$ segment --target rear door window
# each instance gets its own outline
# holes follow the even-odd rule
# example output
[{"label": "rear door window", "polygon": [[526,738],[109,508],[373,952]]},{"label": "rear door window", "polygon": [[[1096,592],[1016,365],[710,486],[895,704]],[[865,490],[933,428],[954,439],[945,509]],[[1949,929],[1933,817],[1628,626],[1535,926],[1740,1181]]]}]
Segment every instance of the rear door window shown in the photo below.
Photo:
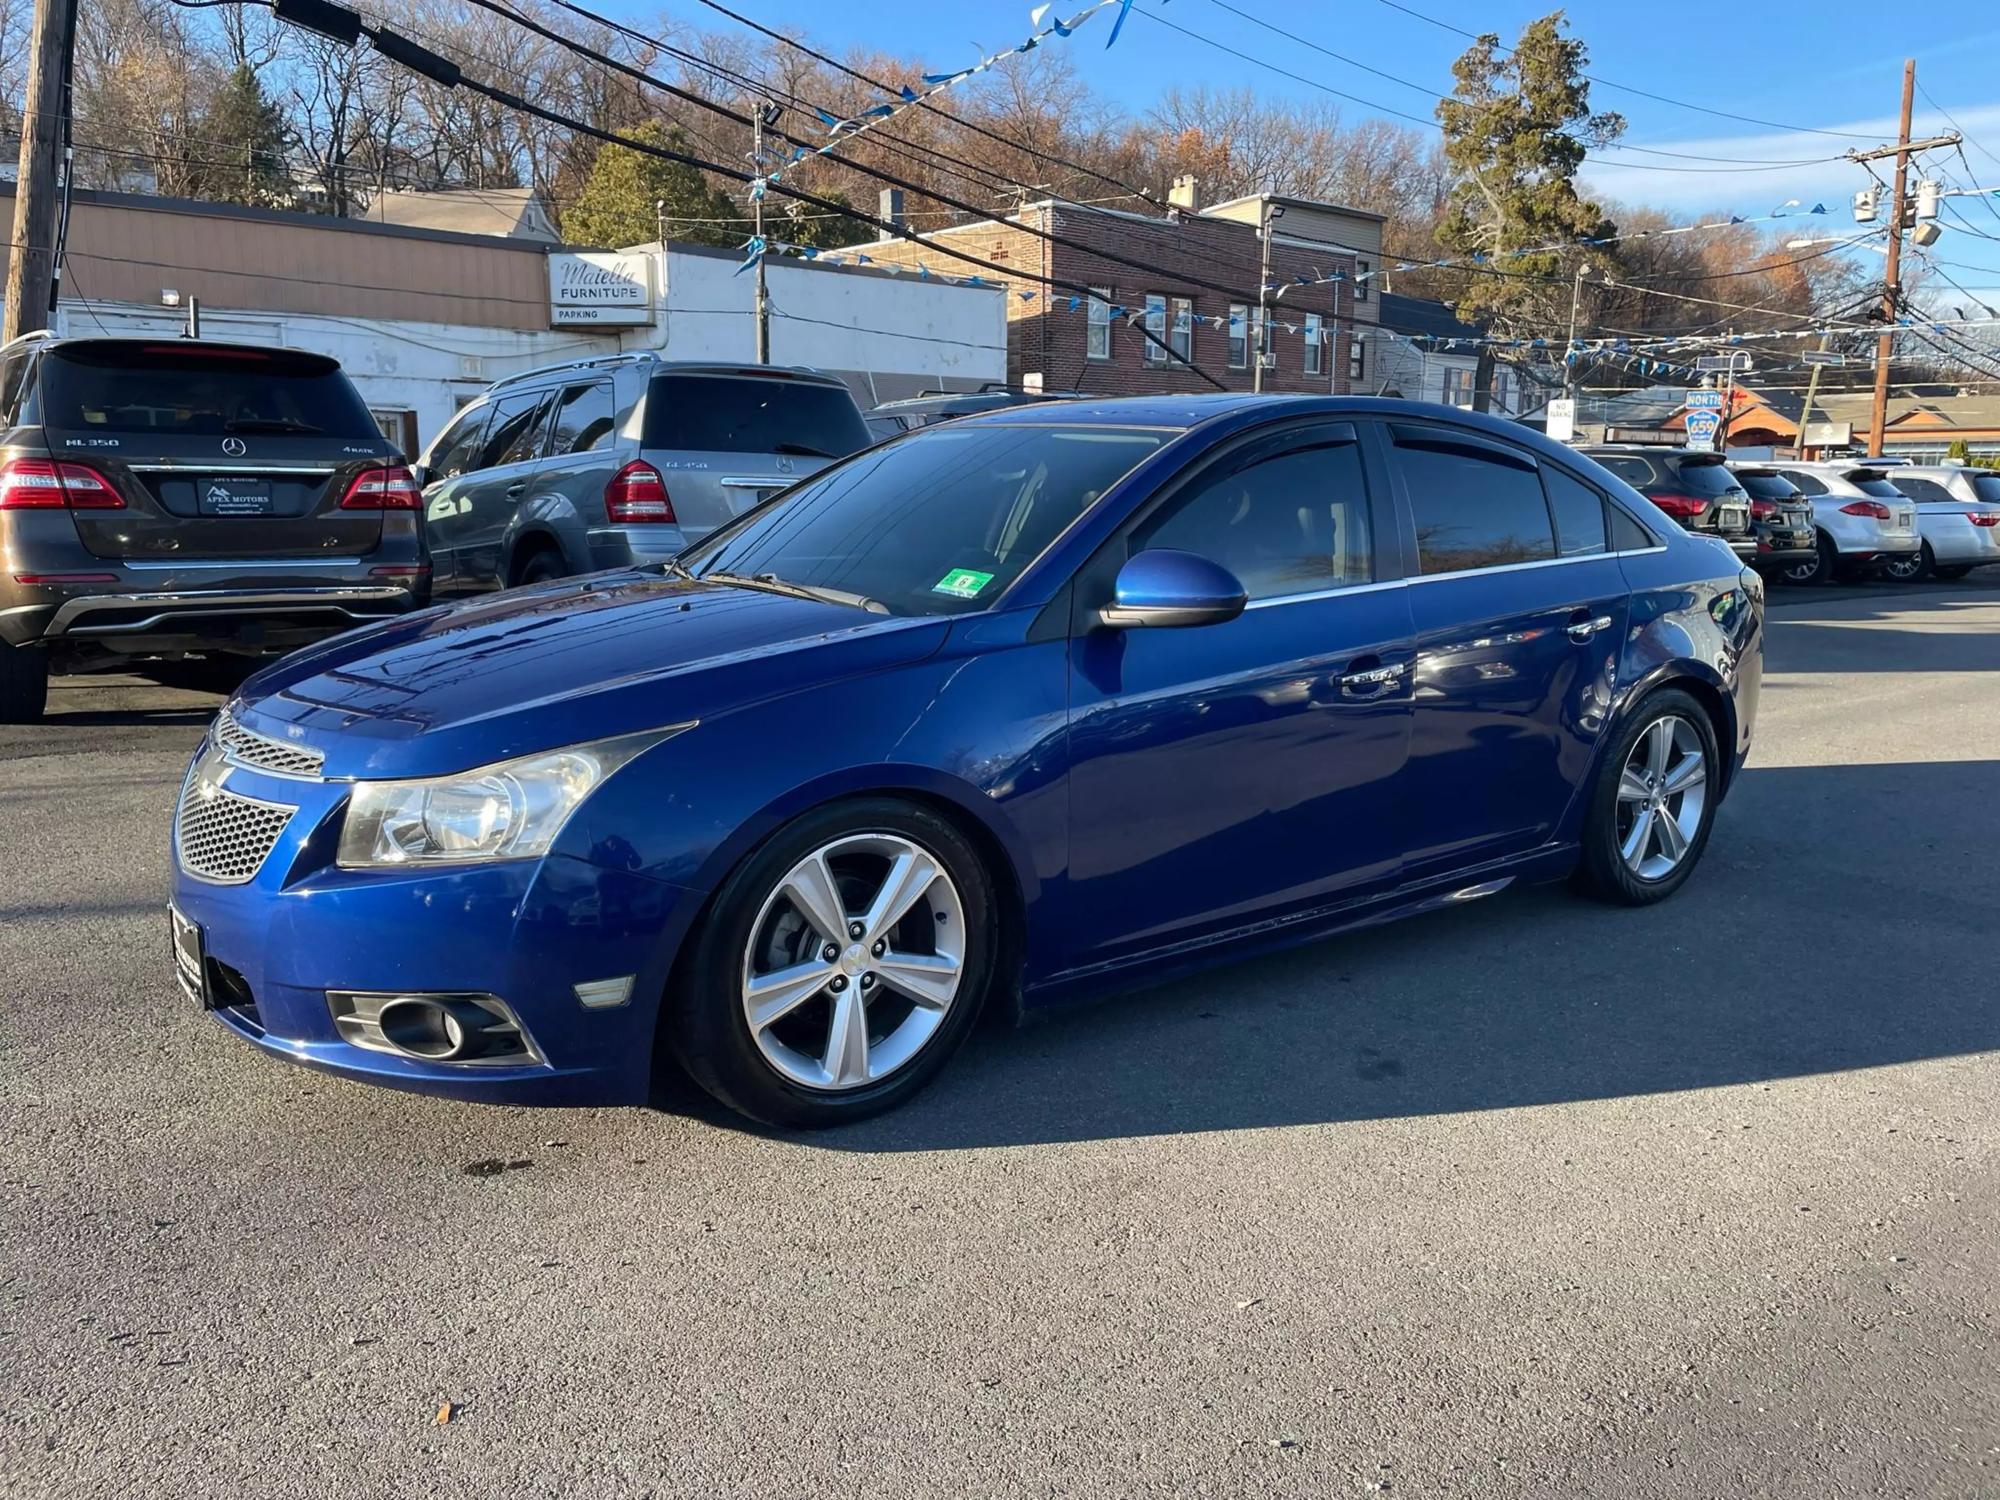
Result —
[{"label": "rear door window", "polygon": [[648,388],[642,440],[644,448],[837,458],[859,451],[871,441],[860,411],[846,387],[799,380],[692,374],[655,375]]},{"label": "rear door window", "polygon": [[1561,556],[1581,556],[1604,552],[1609,547],[1605,500],[1597,490],[1552,467],[1544,467],[1543,477],[1550,508],[1556,523],[1558,549]]},{"label": "rear door window", "polygon": [[594,382],[566,387],[561,393],[555,409],[549,447],[552,457],[595,451],[610,445],[615,435],[615,402],[612,386]]},{"label": "rear door window", "polygon": [[548,407],[554,397],[554,392],[525,392],[501,397],[494,405],[494,416],[477,467],[483,469],[527,461],[540,457]]},{"label": "rear door window", "polygon": [[153,345],[131,340],[59,346],[46,352],[42,364],[42,419],[47,426],[60,430],[217,437],[255,434],[323,436],[380,442],[380,434],[373,417],[335,361],[322,356],[274,349]]},{"label": "rear door window", "polygon": [[1398,425],[1392,428],[1396,462],[1414,515],[1421,572],[1427,575],[1553,559],[1557,554],[1550,513],[1534,461],[1509,449],[1459,437],[1445,429]]},{"label": "rear door window", "polygon": [[452,478],[476,468],[478,457],[483,448],[487,424],[493,412],[489,404],[480,404],[462,412],[435,441],[433,454],[427,465],[429,479],[436,480]]}]

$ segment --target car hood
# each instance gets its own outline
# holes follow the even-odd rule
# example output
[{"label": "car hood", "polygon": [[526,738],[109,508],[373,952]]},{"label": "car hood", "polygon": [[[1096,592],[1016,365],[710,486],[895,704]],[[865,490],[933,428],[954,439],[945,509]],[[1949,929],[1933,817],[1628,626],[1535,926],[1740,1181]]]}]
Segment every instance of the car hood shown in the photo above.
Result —
[{"label": "car hood", "polygon": [[938,650],[950,628],[942,619],[885,617],[842,605],[734,585],[714,584],[634,571],[567,581],[432,610],[346,634],[288,657],[250,679],[231,712],[246,729],[324,750],[323,774],[330,777],[409,777],[445,774],[561,746],[716,716],[743,705],[920,659]]}]

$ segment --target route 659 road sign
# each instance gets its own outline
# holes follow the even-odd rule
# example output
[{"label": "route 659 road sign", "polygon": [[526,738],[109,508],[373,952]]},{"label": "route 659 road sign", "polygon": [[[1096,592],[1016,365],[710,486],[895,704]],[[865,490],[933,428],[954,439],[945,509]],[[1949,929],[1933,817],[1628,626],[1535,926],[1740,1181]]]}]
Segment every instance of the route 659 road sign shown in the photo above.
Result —
[{"label": "route 659 road sign", "polygon": [[1720,414],[1712,410],[1696,410],[1687,412],[1684,419],[1684,426],[1689,447],[1699,449],[1712,449],[1720,426]]}]

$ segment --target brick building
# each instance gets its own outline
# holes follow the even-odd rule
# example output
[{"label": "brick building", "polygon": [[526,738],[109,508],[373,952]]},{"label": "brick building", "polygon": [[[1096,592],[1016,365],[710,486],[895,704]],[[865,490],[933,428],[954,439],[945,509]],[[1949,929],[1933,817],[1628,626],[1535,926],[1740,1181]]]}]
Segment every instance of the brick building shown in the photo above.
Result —
[{"label": "brick building", "polygon": [[[1237,391],[1253,388],[1253,348],[1262,260],[1260,215],[1271,215],[1270,284],[1282,288],[1268,307],[1265,391],[1338,392],[1369,389],[1367,334],[1376,320],[1373,284],[1354,280],[1379,254],[1381,216],[1286,198],[1243,198],[1204,213],[1192,209],[1191,183],[1175,188],[1187,208],[1173,219],[1068,202],[1033,202],[1010,217],[926,232],[928,237],[1020,274],[1007,277],[1009,384],[1119,396],[1214,389],[1196,370]],[[886,240],[856,248],[876,262],[920,266],[942,275],[976,274],[971,268],[904,240]],[[1095,295],[1071,308],[1072,294],[1047,287],[1046,280],[1091,288]],[[1136,317],[1170,346],[1163,350],[1132,325]],[[1148,267],[1144,270],[1104,257],[1107,251]]]}]

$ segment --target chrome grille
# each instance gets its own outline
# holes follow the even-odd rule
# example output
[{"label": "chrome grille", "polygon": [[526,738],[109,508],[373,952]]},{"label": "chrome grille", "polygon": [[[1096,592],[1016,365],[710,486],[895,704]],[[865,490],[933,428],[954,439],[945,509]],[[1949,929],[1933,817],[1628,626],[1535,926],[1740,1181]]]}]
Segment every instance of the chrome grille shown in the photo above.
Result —
[{"label": "chrome grille", "polygon": [[227,774],[220,757],[212,752],[203,756],[184,783],[176,818],[176,848],[180,864],[190,875],[210,883],[240,885],[253,879],[297,809],[241,796],[224,788],[219,777]]},{"label": "chrome grille", "polygon": [[323,764],[323,752],[315,748],[289,743],[252,732],[236,722],[225,707],[219,712],[212,731],[215,741],[230,759],[246,766],[280,775],[299,777],[317,777]]}]

